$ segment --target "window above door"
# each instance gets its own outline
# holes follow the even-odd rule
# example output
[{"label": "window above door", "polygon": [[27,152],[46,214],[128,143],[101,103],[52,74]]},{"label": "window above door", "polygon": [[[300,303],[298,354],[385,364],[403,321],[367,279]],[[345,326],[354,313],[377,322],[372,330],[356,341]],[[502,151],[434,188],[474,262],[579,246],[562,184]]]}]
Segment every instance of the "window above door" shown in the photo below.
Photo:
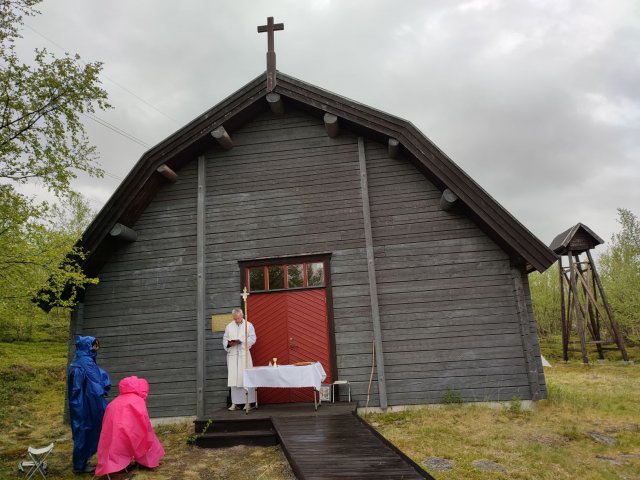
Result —
[{"label": "window above door", "polygon": [[266,262],[260,265],[248,265],[243,267],[244,282],[250,292],[261,292],[278,291],[311,288],[321,288],[326,286],[325,264],[326,260],[322,259],[311,261],[301,261],[293,260],[289,263],[273,262]]}]

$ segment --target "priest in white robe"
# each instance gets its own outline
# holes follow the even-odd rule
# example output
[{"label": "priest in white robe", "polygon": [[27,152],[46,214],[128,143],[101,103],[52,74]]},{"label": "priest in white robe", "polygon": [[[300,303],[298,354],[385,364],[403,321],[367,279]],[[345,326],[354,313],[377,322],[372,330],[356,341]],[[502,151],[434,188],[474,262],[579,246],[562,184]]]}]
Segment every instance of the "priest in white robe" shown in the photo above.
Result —
[{"label": "priest in white robe", "polygon": [[[228,385],[231,390],[231,400],[232,404],[228,410],[235,410],[239,409],[238,405],[247,403],[247,391],[248,393],[248,403],[256,403],[256,393],[255,388],[244,389],[243,384],[243,373],[245,366],[245,348],[250,348],[256,343],[256,336],[254,327],[249,321],[247,327],[248,338],[245,339],[245,323],[243,311],[239,308],[233,308],[232,313],[234,320],[227,325],[223,337],[223,346],[227,354],[228,378]],[[248,369],[252,367],[252,358],[249,350],[247,364]]]}]

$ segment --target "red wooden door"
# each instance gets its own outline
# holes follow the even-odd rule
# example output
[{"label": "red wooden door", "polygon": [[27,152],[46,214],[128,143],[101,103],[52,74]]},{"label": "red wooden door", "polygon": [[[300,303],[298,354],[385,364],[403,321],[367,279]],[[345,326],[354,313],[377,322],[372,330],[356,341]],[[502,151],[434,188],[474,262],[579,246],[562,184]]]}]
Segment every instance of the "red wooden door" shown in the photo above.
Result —
[{"label": "red wooden door", "polygon": [[[332,374],[330,366],[330,351],[325,288],[272,293],[254,293],[248,297],[248,319],[255,326],[257,341],[251,351],[254,366],[268,365],[270,359],[277,356],[279,364],[290,364],[303,361],[320,361],[327,375],[326,383],[332,382]],[[309,389],[286,389],[260,388],[258,403],[285,403],[307,401],[313,401],[313,392]]]}]

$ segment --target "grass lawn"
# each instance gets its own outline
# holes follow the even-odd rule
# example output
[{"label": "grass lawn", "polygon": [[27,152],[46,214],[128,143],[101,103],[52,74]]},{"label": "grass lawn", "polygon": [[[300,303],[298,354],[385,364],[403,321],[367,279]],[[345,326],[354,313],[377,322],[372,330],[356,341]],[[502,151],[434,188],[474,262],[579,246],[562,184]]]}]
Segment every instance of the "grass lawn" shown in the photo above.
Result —
[{"label": "grass lawn", "polygon": [[[559,361],[558,343],[543,345],[543,353],[554,366],[544,369],[550,396],[547,400],[538,402],[532,411],[523,411],[517,398],[505,407],[496,409],[468,404],[368,416],[368,420],[386,437],[419,464],[432,457],[454,460],[455,466],[449,471],[430,471],[438,480],[463,478],[468,480],[493,479],[640,479],[640,364],[622,365],[613,351],[608,354],[611,359],[602,365],[583,366],[576,358],[565,364]],[[488,460],[496,463],[499,470],[481,471],[473,466],[473,461]],[[590,435],[590,431],[615,439],[616,445],[599,444]],[[640,352],[637,348],[630,351],[631,358],[640,359]]]},{"label": "grass lawn", "polygon": [[[369,415],[367,420],[419,464],[431,456],[455,461],[452,471],[431,472],[437,479],[640,479],[640,348],[629,351],[636,364],[625,366],[613,359],[603,365],[583,366],[575,360],[566,365],[558,362],[557,342],[542,346],[544,353],[554,366],[545,370],[550,394],[549,399],[538,403],[533,411],[521,411],[518,399],[500,409],[469,405],[455,405],[396,413]],[[51,342],[0,343],[0,478],[16,478],[17,463],[23,458],[28,445],[43,446],[54,440],[56,447],[49,463],[50,479],[80,478],[71,473],[70,460],[72,445],[69,428],[62,423],[66,354],[66,344]],[[187,445],[186,438],[194,431],[191,424],[160,426],[156,431],[167,452],[161,466],[154,471],[137,470],[114,478],[159,479],[294,479],[293,473],[279,447],[261,448],[201,449]],[[478,460],[493,460],[502,471],[480,471],[471,464]],[[616,445],[599,444],[590,435],[590,431],[615,439]]]}]

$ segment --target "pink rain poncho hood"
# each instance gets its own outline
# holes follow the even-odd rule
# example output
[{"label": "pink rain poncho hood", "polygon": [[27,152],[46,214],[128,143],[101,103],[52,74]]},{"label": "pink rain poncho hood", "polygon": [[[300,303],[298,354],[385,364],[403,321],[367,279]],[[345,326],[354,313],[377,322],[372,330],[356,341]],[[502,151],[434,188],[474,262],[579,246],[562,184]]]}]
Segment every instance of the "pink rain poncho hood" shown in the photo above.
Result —
[{"label": "pink rain poncho hood", "polygon": [[151,425],[145,401],[149,391],[148,382],[144,379],[134,376],[124,378],[119,384],[120,395],[109,404],[104,415],[103,423],[97,453],[98,460],[95,475],[105,475],[123,470],[134,460],[139,464],[152,468],[157,467],[165,453],[163,448],[155,434]]}]

